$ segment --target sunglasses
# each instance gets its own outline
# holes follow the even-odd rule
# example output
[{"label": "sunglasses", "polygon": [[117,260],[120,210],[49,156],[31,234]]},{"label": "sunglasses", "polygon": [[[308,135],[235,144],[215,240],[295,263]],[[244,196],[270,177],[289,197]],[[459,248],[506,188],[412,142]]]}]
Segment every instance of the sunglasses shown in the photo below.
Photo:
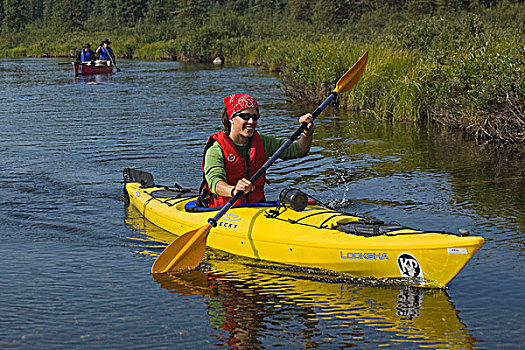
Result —
[{"label": "sunglasses", "polygon": [[246,121],[250,120],[250,118],[254,120],[252,121],[257,121],[260,117],[258,113],[251,114],[251,113],[244,112],[242,113],[237,113],[233,115],[241,118]]}]

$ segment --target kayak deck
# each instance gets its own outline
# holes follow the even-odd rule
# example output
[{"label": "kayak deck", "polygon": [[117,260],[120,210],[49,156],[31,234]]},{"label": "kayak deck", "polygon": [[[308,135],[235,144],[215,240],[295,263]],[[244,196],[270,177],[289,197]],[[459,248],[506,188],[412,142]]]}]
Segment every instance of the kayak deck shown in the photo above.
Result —
[{"label": "kayak deck", "polygon": [[[210,247],[245,257],[284,264],[341,272],[356,277],[393,278],[407,279],[414,285],[439,288],[446,287],[468,262],[485,241],[482,237],[465,237],[450,233],[421,231],[398,225],[386,225],[379,222],[368,222],[363,218],[336,211],[317,204],[309,204],[303,211],[295,211],[277,202],[269,202],[247,205],[233,206],[218,222],[216,227],[211,230],[207,242]],[[178,235],[197,228],[207,223],[214,212],[195,210],[195,197],[187,197],[182,193],[161,187],[143,187],[139,182],[129,182],[125,187],[129,200],[146,219],[165,230]]]}]

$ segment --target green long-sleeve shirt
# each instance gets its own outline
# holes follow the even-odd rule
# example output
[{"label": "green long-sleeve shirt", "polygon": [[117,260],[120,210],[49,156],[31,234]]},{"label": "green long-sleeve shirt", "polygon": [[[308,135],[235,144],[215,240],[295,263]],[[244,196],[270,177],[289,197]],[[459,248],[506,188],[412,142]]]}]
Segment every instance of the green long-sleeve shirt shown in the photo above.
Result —
[{"label": "green long-sleeve shirt", "polygon": [[[205,178],[211,191],[216,194],[215,189],[217,182],[222,181],[227,182],[224,161],[224,155],[223,150],[219,143],[215,142],[207,151],[205,157],[205,165],[204,170],[205,174]],[[286,142],[286,139],[279,139],[273,136],[265,135],[260,134],[264,150],[266,155],[266,159],[268,159],[278,150],[280,146]],[[280,158],[285,160],[295,158],[304,157],[307,153],[301,151],[296,140],[281,154]],[[245,160],[249,161],[248,144],[242,145],[235,145]]]}]

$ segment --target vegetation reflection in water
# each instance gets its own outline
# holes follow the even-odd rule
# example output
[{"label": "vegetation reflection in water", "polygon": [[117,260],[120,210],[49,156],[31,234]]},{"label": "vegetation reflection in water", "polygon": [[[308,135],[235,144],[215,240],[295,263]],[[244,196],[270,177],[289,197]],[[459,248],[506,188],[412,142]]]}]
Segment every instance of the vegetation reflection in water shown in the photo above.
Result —
[{"label": "vegetation reflection in water", "polygon": [[[209,249],[203,263],[195,270],[181,273],[153,275],[155,280],[163,288],[179,297],[202,296],[205,303],[210,324],[217,329],[217,345],[251,347],[261,345],[261,338],[266,342],[274,338],[285,340],[292,345],[309,348],[325,344],[337,346],[355,346],[362,342],[373,343],[382,346],[405,343],[412,343],[431,348],[468,348],[478,341],[466,329],[445,290],[432,290],[400,285],[383,284],[376,280],[351,279],[341,275],[273,265],[264,265],[260,262]],[[136,236],[128,238],[136,248],[135,253],[156,256],[175,236],[159,228],[143,218],[135,208],[131,206],[126,208],[126,224]]]},{"label": "vegetation reflection in water", "polygon": [[[447,191],[450,195],[449,207],[437,211],[446,212],[474,211],[481,217],[488,218],[484,223],[497,229],[525,231],[525,217],[523,209],[525,189],[525,147],[520,145],[473,142],[472,138],[462,136],[452,137],[449,131],[433,124],[422,124],[417,127],[408,123],[376,122],[360,114],[340,113],[339,117],[324,118],[316,131],[318,139],[324,140],[322,146],[313,151],[309,163],[303,165],[313,174],[298,178],[297,182],[307,182],[319,192],[335,189],[351,187],[349,192],[353,200],[378,202],[393,206],[401,205],[407,212],[413,209],[447,204],[433,201],[413,202],[418,187],[424,185],[425,177],[431,178],[432,186],[427,191],[437,191],[434,198],[441,198]],[[378,191],[379,198],[373,198],[372,187],[368,186],[364,192],[350,186],[363,181],[388,181],[390,176],[407,178],[407,189],[397,188],[389,189],[388,194]],[[435,188],[435,181],[445,182],[443,188]],[[412,200],[397,202],[398,198],[412,198]],[[388,202],[387,198],[396,198],[396,202]],[[443,227],[447,230],[452,230],[456,227]],[[367,198],[359,198],[360,194],[364,194]],[[327,158],[332,164],[326,164]],[[393,185],[399,181],[392,181]]]}]

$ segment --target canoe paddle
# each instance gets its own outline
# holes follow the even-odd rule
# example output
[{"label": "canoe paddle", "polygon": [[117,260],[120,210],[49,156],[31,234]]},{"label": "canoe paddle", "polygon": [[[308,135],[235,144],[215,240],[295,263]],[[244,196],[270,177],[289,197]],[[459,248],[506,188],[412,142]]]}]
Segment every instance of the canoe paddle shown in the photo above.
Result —
[{"label": "canoe paddle", "polygon": [[67,65],[71,64],[76,63],[80,65],[87,65],[87,63],[86,62],[82,62],[73,61],[69,62],[60,62],[56,64],[61,65]]},{"label": "canoe paddle", "polygon": [[[209,219],[207,224],[197,229],[184,233],[169,245],[157,258],[153,264],[151,270],[151,274],[180,270],[191,269],[196,267],[201,261],[205,253],[207,237],[212,228],[216,226],[218,221],[244,193],[239,190],[218,212],[214,217]],[[317,109],[312,114],[314,120],[328,105],[328,104],[340,94],[346,92],[356,85],[363,73],[367,61],[368,53],[367,50],[359,59],[336,83],[336,87]],[[308,124],[304,122],[289,138],[264,164],[252,177],[250,180],[253,184],[306,128]]]},{"label": "canoe paddle", "polygon": [[86,65],[90,66],[94,65],[94,63],[86,62],[79,62],[74,61],[70,62],[61,62],[56,64],[61,65],[67,65],[76,63],[77,64],[82,65]]},{"label": "canoe paddle", "polygon": [[121,69],[117,67],[115,61],[114,62],[113,58],[109,53],[108,51],[108,54],[110,58],[113,65],[116,68],[117,72],[121,72]]}]

